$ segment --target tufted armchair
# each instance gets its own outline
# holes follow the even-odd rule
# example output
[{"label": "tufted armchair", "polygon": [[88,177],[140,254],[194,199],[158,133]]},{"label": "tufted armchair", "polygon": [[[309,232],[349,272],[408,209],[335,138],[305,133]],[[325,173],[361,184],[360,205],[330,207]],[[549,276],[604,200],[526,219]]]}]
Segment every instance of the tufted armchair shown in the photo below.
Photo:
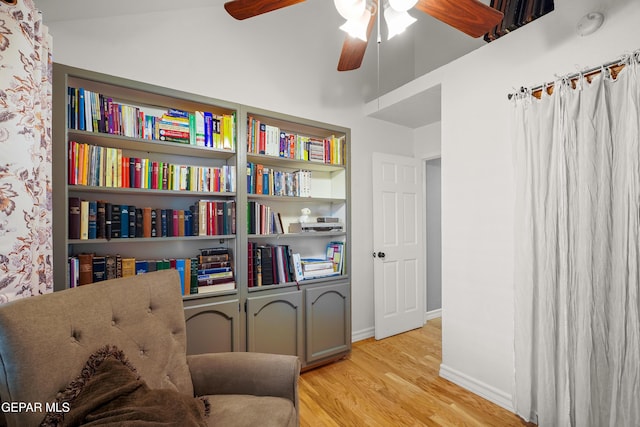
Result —
[{"label": "tufted armchair", "polygon": [[[23,299],[0,306],[0,425],[17,426],[37,426],[45,416],[46,403],[54,402],[58,394],[77,378],[89,357],[99,348],[105,345],[117,346],[125,355],[149,388],[172,390],[188,396],[207,396],[211,412],[205,420],[208,425],[225,426],[298,426],[298,394],[297,383],[300,367],[297,357],[251,353],[227,353],[186,356],[186,329],[178,274],[174,269],[151,273],[108,281],[50,294]],[[20,410],[19,403],[33,405]]]}]

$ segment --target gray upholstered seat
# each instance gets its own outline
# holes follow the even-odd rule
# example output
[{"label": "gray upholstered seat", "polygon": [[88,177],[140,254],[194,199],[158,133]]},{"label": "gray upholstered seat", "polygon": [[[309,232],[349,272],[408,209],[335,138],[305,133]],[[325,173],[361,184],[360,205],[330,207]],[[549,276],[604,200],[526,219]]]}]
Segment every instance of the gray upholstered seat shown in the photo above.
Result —
[{"label": "gray upholstered seat", "polygon": [[[150,388],[170,389],[192,396],[209,396],[211,411],[208,421],[211,426],[298,426],[298,399],[297,382],[301,365],[296,357],[253,353],[222,353],[186,356],[186,329],[178,274],[174,269],[157,272],[83,286],[79,288],[15,301],[0,307],[0,399],[8,410],[7,402],[45,403],[54,401],[58,393],[77,377],[91,354],[104,345],[114,345],[121,349]],[[6,425],[22,427],[39,424],[45,414],[40,411],[5,412]]]}]

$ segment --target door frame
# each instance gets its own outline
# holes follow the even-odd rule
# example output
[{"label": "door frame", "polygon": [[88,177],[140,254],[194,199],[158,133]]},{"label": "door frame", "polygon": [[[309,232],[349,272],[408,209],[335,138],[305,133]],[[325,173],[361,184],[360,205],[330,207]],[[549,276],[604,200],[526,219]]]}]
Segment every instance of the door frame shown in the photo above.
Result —
[{"label": "door frame", "polygon": [[442,306],[440,309],[440,316],[435,316],[432,314],[428,314],[427,308],[428,296],[428,264],[427,259],[428,255],[427,246],[427,229],[426,225],[427,221],[427,162],[436,159],[442,159],[441,153],[437,153],[426,157],[421,158],[423,173],[423,195],[422,218],[424,226],[422,232],[422,238],[423,252],[425,256],[424,268],[423,269],[424,284],[425,306],[423,324],[426,324],[430,320],[442,316]]}]

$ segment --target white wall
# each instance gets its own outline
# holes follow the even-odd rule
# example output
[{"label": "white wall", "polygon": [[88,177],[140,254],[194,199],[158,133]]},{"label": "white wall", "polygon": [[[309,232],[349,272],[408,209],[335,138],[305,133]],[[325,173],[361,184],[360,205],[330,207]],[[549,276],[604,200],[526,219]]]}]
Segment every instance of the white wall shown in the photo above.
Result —
[{"label": "white wall", "polygon": [[[371,153],[375,151],[411,155],[413,136],[409,129],[365,117],[362,112],[363,94],[371,89],[362,80],[362,72],[339,73],[335,70],[343,37],[338,31],[327,31],[326,27],[338,28],[323,18],[306,22],[291,18],[287,9],[243,22],[241,27],[218,6],[185,11],[159,12],[128,16],[117,16],[81,21],[46,21],[54,38],[54,61],[65,64],[285,113],[352,128],[352,163],[353,285],[352,290],[354,335],[372,335],[373,319],[373,301],[372,218]],[[305,6],[318,8],[311,15],[319,16],[329,10],[323,2],[307,2]]]},{"label": "white wall", "polygon": [[[554,79],[554,75],[574,72],[581,68],[598,65],[640,48],[640,4],[636,1],[619,0],[605,3],[591,2],[556,1],[556,11],[446,66],[441,69],[442,99],[442,228],[443,250],[443,364],[441,374],[510,408],[513,382],[513,258],[514,236],[513,230],[514,182],[510,133],[511,103],[507,101],[507,94],[520,86],[530,86]],[[607,17],[602,30],[583,39],[573,33],[577,20],[591,8],[607,11]]]},{"label": "white wall", "polygon": [[414,157],[418,159],[430,159],[441,155],[441,140],[442,136],[441,127],[441,122],[437,122],[418,128],[414,130]]}]

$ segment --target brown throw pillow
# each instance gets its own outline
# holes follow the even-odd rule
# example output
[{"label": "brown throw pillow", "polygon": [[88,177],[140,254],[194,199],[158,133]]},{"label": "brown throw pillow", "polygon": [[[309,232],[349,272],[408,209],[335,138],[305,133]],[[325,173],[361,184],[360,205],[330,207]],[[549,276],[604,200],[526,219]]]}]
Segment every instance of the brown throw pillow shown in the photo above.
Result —
[{"label": "brown throw pillow", "polygon": [[150,389],[137,373],[122,351],[113,346],[105,346],[90,356],[79,377],[57,396],[58,408],[68,408],[68,412],[56,413],[48,413],[42,422],[41,427],[63,426],[68,427],[89,424],[93,426],[147,426],[156,424],[166,426],[194,426],[203,427],[207,425],[205,418],[209,411],[209,401],[203,398],[194,398],[169,389]]}]

